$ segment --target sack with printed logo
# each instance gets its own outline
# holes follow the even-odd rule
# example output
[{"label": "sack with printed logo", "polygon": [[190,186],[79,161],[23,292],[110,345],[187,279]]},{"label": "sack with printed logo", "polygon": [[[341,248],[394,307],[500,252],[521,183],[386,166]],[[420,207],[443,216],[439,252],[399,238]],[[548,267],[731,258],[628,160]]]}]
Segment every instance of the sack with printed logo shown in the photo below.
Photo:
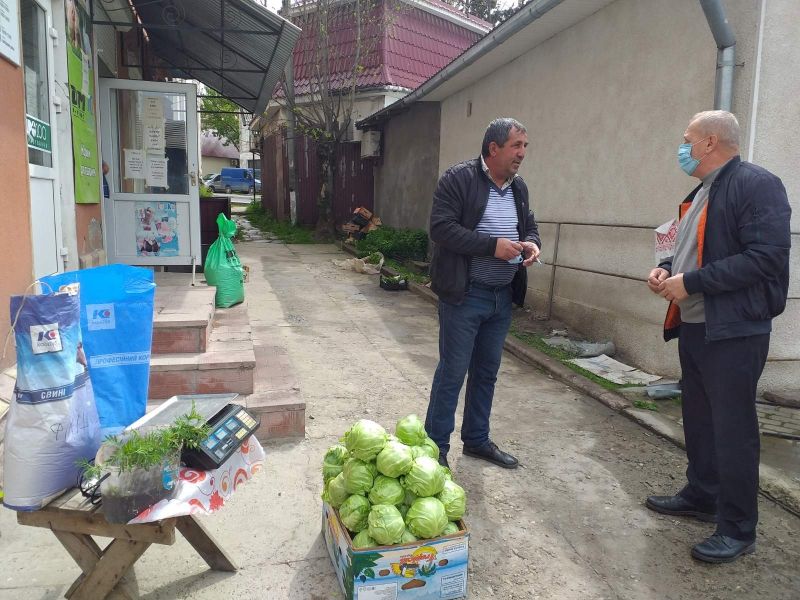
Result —
[{"label": "sack with printed logo", "polygon": [[216,287],[215,306],[222,308],[226,308],[242,302],[244,298],[244,271],[231,238],[236,234],[236,223],[228,218],[221,212],[217,218],[219,236],[209,249],[204,266],[204,274],[208,284]]},{"label": "sack with printed logo", "polygon": [[80,283],[80,319],[84,348],[92,381],[103,436],[116,433],[145,414],[148,392],[152,338],[155,284],[152,269],[115,264],[64,273],[47,277],[42,280],[55,289],[74,283]]},{"label": "sack with printed logo", "polygon": [[95,455],[102,439],[89,376],[83,364],[78,296],[64,293],[38,296],[12,296],[11,301],[11,318],[13,323],[17,357],[15,390],[8,414],[4,442],[4,505],[15,510],[27,511],[40,509],[52,499],[77,482],[79,459],[92,459]]}]

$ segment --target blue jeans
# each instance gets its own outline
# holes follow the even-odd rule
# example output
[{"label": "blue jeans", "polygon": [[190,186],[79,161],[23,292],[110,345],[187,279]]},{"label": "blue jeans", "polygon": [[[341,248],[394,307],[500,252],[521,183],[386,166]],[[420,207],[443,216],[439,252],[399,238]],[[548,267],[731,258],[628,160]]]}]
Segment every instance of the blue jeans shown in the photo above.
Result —
[{"label": "blue jeans", "polygon": [[475,448],[483,446],[489,441],[489,423],[495,384],[502,356],[504,341],[511,322],[512,304],[511,287],[491,288],[471,284],[461,305],[439,301],[439,347],[440,359],[434,376],[425,425],[429,437],[438,444],[442,454],[446,455],[450,448],[449,440],[455,426],[455,412],[464,378],[468,373],[461,438],[465,446]]}]

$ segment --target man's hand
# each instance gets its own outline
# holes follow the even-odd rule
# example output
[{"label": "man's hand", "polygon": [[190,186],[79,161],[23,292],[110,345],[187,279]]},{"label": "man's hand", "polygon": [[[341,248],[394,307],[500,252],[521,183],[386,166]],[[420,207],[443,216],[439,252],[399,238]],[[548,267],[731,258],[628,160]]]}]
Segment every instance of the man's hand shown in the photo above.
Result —
[{"label": "man's hand", "polygon": [[496,258],[508,261],[520,255],[522,251],[523,247],[520,243],[504,238],[498,238],[496,248],[494,255]]},{"label": "man's hand", "polygon": [[647,282],[649,289],[656,294],[660,294],[661,289],[660,289],[662,282],[666,280],[671,274],[665,269],[658,267],[650,272]]},{"label": "man's hand", "polygon": [[539,257],[540,253],[540,249],[535,243],[527,241],[523,241],[521,244],[523,248],[523,253],[524,257],[523,266],[528,267]]},{"label": "man's hand", "polygon": [[669,301],[680,302],[688,297],[688,293],[685,288],[683,280],[683,275],[682,273],[675,276],[669,277],[661,283],[659,294]]}]

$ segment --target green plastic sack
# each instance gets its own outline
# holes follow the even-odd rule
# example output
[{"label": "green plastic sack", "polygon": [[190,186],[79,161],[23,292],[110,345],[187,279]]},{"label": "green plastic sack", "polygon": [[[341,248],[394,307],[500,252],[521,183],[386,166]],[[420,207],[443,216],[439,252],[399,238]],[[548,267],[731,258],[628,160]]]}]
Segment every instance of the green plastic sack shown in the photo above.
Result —
[{"label": "green plastic sack", "polygon": [[219,237],[210,247],[206,257],[204,268],[205,278],[208,284],[216,287],[215,303],[217,307],[226,308],[242,302],[244,298],[244,273],[237,253],[231,239],[236,234],[236,223],[228,218],[221,212],[217,218]]}]

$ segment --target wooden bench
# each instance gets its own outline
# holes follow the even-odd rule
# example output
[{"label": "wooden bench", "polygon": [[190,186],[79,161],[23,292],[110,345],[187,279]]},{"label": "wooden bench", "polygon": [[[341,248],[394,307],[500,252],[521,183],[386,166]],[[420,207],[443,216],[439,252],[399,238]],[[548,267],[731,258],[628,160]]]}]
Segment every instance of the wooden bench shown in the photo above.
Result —
[{"label": "wooden bench", "polygon": [[[132,578],[128,581],[122,581],[125,575],[151,544],[173,545],[175,541],[175,528],[179,531],[213,570],[234,572],[237,568],[231,559],[196,518],[192,515],[166,519],[153,523],[129,525],[108,523],[102,513],[102,509],[92,505],[77,488],[73,488],[51,502],[41,510],[33,512],[17,512],[18,524],[50,529],[81,569],[82,573],[67,591],[65,597],[74,600],[93,600],[106,598],[123,599],[136,598],[136,593],[131,591]],[[104,550],[99,547],[91,536],[114,538]]]}]

